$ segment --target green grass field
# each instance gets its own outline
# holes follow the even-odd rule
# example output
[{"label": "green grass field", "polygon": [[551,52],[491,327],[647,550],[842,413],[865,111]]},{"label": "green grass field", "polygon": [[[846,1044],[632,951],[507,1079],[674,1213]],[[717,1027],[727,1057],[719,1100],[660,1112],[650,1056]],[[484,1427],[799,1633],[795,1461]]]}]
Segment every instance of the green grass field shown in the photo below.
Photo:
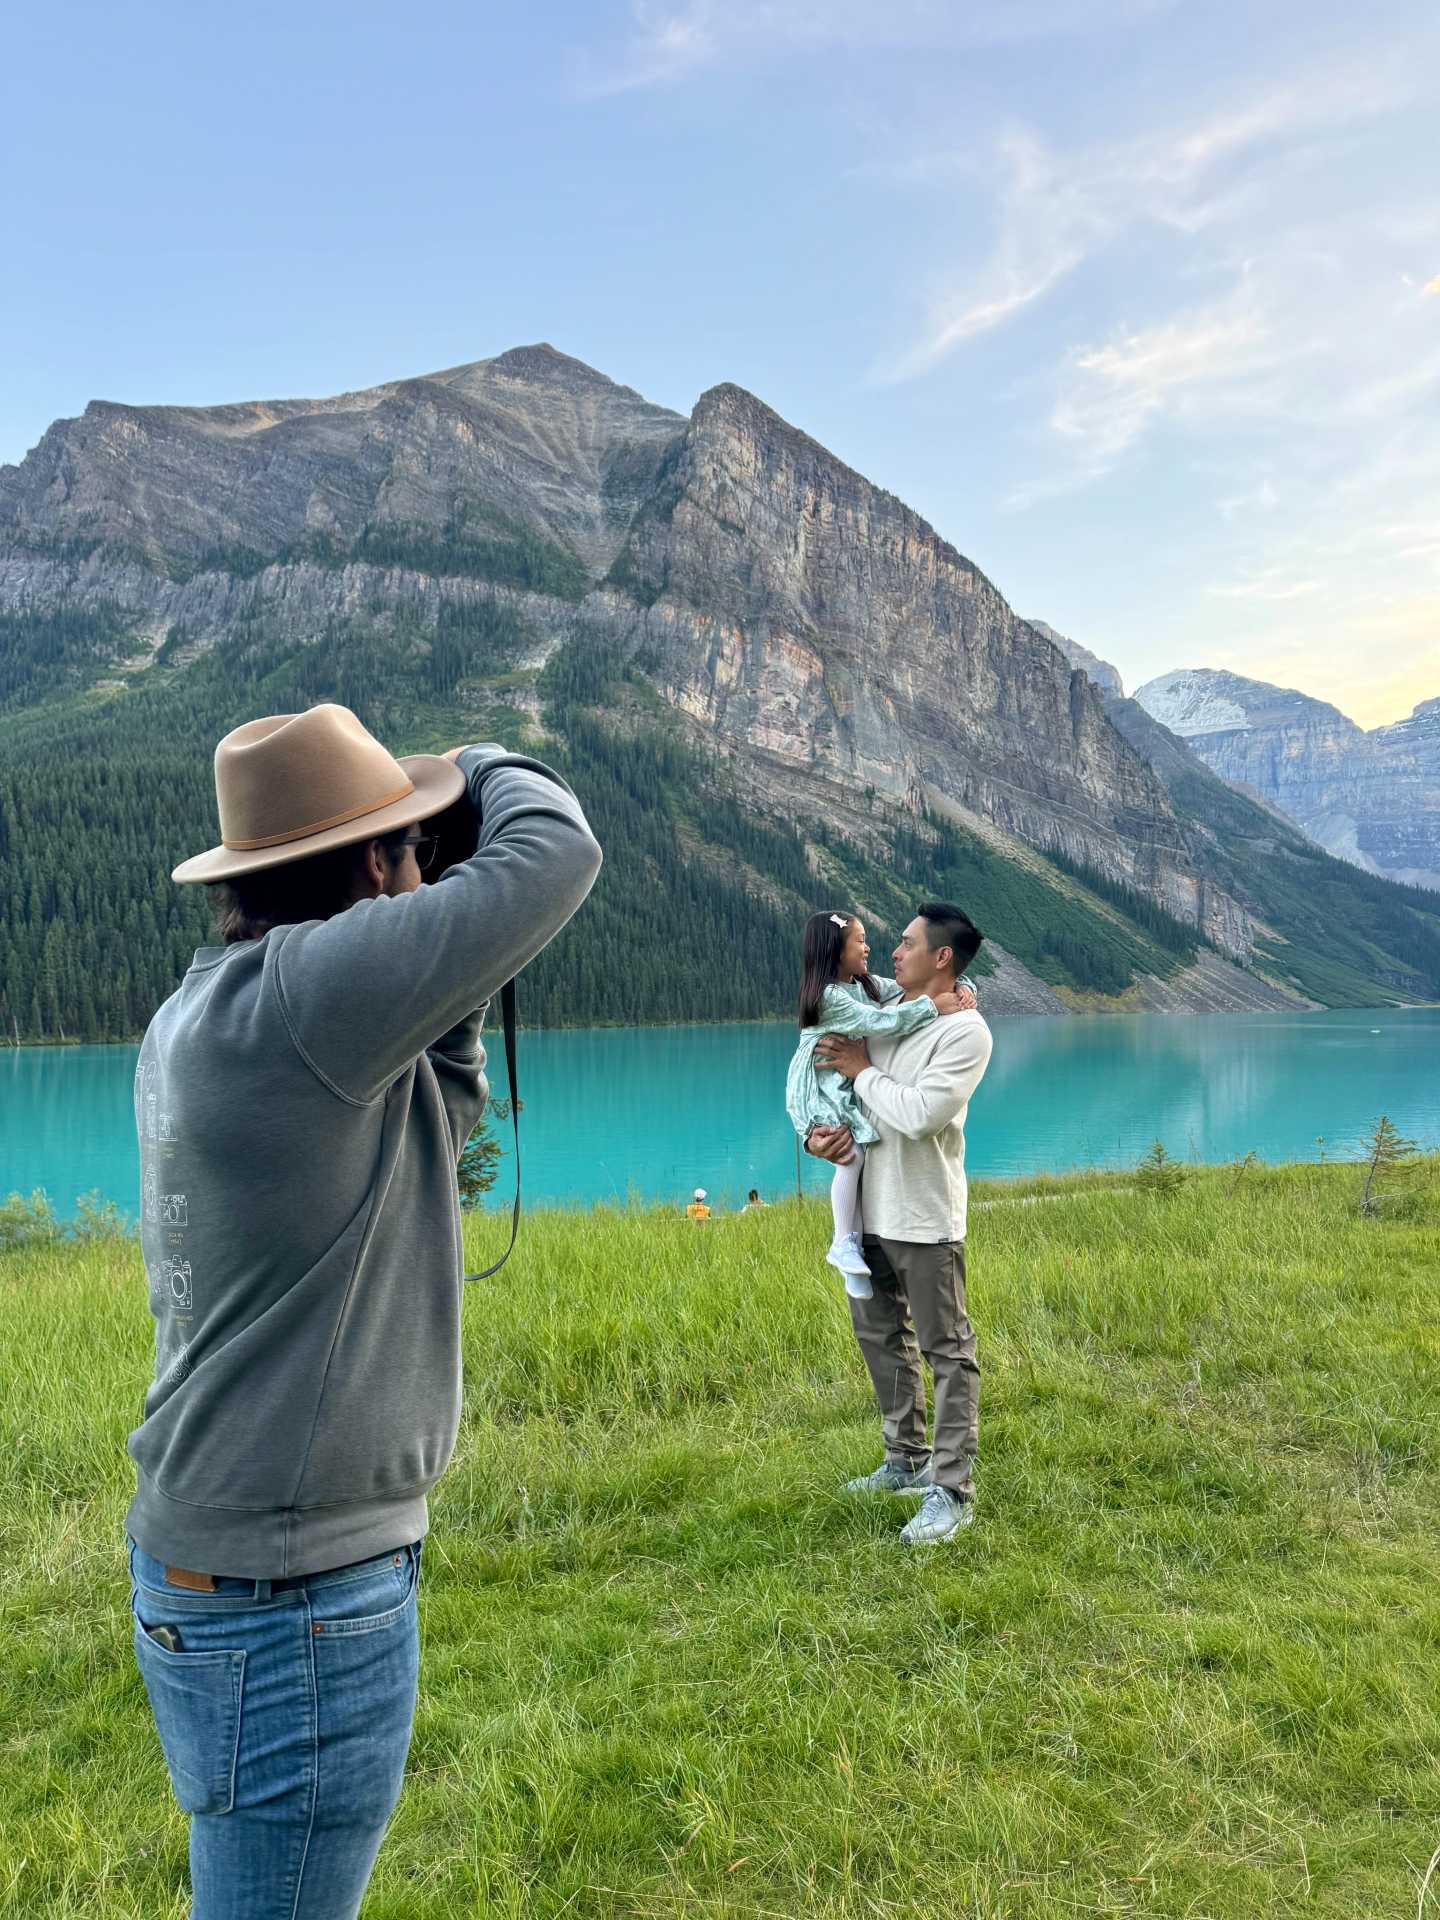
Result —
[{"label": "green grass field", "polygon": [[[1440,1832],[1440,1506],[1436,1423],[1440,1320],[1440,1166],[1395,1218],[1359,1219],[1353,1167],[1199,1174],[1171,1201],[1102,1178],[1029,1184],[1035,1204],[987,1205],[972,1221],[970,1284],[983,1373],[977,1524],[945,1547],[910,1555],[895,1540],[909,1503],[837,1499],[836,1482],[878,1461],[876,1419],[835,1276],[820,1260],[829,1214],[791,1205],[698,1228],[656,1212],[533,1217],[510,1266],[467,1300],[467,1412],[454,1463],[434,1498],[422,1601],[424,1676],[407,1787],[364,1908],[368,1920],[453,1916],[920,1916],[972,1920],[1126,1914],[1231,1920],[1290,1914],[1408,1920]],[[144,1280],[131,1244],[102,1237],[0,1256],[5,1481],[0,1692],[0,1916],[178,1920],[186,1912],[185,1841],[130,1650],[121,1524],[130,1485],[124,1442],[149,1374]],[[470,1221],[472,1265],[503,1237],[499,1213]]]}]

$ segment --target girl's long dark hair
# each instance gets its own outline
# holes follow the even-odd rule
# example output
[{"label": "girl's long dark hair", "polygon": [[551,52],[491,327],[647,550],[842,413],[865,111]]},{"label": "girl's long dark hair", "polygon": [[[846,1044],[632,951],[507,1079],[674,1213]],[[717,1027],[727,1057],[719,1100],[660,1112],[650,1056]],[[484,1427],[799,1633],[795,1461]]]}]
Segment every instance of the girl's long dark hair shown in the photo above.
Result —
[{"label": "girl's long dark hair", "polygon": [[[799,994],[799,1023],[802,1028],[816,1025],[820,1017],[820,1007],[826,987],[839,981],[841,953],[855,916],[819,912],[811,916],[805,928],[802,958],[802,975]],[[856,981],[872,1001],[880,1003],[881,994],[868,973],[856,975]]]}]

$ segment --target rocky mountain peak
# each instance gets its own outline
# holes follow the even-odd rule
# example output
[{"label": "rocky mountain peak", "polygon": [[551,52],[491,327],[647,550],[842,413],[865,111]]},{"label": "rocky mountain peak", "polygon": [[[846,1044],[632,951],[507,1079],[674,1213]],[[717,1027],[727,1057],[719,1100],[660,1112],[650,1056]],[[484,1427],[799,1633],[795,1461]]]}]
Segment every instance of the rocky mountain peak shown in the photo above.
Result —
[{"label": "rocky mountain peak", "polygon": [[749,411],[767,417],[781,426],[785,424],[778,414],[749,390],[733,382],[720,382],[702,391],[692,409],[691,421],[698,421],[712,413],[722,414],[731,411],[738,413]]},{"label": "rocky mountain peak", "polygon": [[[693,410],[688,441],[691,471],[697,476],[708,464],[712,478],[738,506],[760,472],[767,476],[766,493],[807,529],[803,551],[815,550],[821,528],[831,540],[846,533],[867,545],[882,541],[889,555],[917,563],[926,582],[964,577],[967,591],[995,592],[981,571],[918,513],[892,493],[872,481],[743,387],[724,382],[703,392]],[[737,525],[745,516],[729,511],[722,517]]]},{"label": "rocky mountain peak", "polygon": [[1440,728],[1440,696],[1419,702],[1408,717],[1375,730],[1376,735],[1395,735],[1402,731],[1418,733]]},{"label": "rocky mountain peak", "polygon": [[578,565],[598,575],[609,565],[662,460],[684,431],[686,421],[544,342],[464,365],[330,397],[187,407],[92,402],[82,418],[58,421],[21,465],[0,471],[0,538],[39,552],[102,543],[171,574],[238,562],[247,568],[315,553],[396,552],[468,525],[472,539],[534,537],[553,550],[547,571]]},{"label": "rocky mountain peak", "polygon": [[1224,778],[1252,790],[1292,819],[1331,853],[1389,878],[1429,887],[1440,883],[1440,698],[1421,703],[1408,719],[1367,733],[1331,704],[1298,692],[1216,669],[1183,669],[1160,676],[1138,689],[1134,699]]},{"label": "rocky mountain peak", "polygon": [[1123,682],[1118,670],[1110,663],[1102,659],[1078,642],[1059,632],[1044,621],[1031,619],[1026,623],[1056,646],[1073,667],[1079,667],[1106,697],[1120,698],[1124,696]]},{"label": "rocky mountain peak", "polygon": [[808,445],[828,460],[835,458],[785,420],[772,408],[747,389],[734,383],[724,382],[702,391],[691,412],[691,431],[697,437],[716,430],[742,433],[776,443],[785,440]]},{"label": "rocky mountain peak", "polygon": [[1283,688],[1220,669],[1193,668],[1173,671],[1149,681],[1135,691],[1135,700],[1182,739],[1216,732],[1287,725],[1326,730],[1338,740],[1362,734],[1359,727],[1333,706],[1294,689]]},{"label": "rocky mountain peak", "polygon": [[586,363],[555,348],[551,343],[543,341],[508,349],[491,359],[494,369],[519,377],[528,377],[551,382],[557,381],[609,387],[617,384]]},{"label": "rocky mountain peak", "polygon": [[633,388],[623,386],[584,362],[560,351],[546,341],[512,348],[496,356],[441,371],[425,377],[441,384],[484,389],[505,382],[559,390],[575,394],[620,396],[651,407]]}]

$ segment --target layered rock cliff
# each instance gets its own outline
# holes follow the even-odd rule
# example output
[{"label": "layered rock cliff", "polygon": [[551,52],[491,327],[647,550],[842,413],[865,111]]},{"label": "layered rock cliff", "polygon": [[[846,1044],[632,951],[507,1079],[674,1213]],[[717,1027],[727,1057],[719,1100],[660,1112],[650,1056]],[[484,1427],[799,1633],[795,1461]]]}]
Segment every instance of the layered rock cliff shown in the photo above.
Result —
[{"label": "layered rock cliff", "polygon": [[988,579],[898,498],[877,488],[739,387],[721,386],[701,396],[655,500],[643,508],[610,577],[643,608],[642,641],[661,661],[656,678],[670,700],[744,755],[760,785],[799,801],[803,784],[823,782],[832,807],[869,793],[911,806],[939,794],[982,821],[1143,891],[1237,958],[1251,952],[1252,917],[1198,870],[1163,785],[1108,722],[1100,693],[1009,607]]},{"label": "layered rock cliff", "polygon": [[1408,884],[1440,889],[1440,698],[1422,703],[1407,720],[1366,732],[1331,705],[1290,690],[1218,670],[1190,669],[1163,675],[1138,689],[1134,698],[1222,777],[1248,788],[1279,808],[1325,849],[1374,873]]}]

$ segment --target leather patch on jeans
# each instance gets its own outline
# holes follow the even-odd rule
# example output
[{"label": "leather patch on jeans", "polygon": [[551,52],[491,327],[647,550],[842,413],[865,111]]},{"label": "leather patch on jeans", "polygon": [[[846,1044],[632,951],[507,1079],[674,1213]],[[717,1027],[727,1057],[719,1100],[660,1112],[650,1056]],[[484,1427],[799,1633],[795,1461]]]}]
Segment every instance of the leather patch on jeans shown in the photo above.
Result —
[{"label": "leather patch on jeans", "polygon": [[214,1576],[207,1573],[201,1573],[182,1568],[167,1566],[165,1570],[165,1578],[169,1584],[198,1592],[213,1593],[217,1591],[217,1583]]}]

